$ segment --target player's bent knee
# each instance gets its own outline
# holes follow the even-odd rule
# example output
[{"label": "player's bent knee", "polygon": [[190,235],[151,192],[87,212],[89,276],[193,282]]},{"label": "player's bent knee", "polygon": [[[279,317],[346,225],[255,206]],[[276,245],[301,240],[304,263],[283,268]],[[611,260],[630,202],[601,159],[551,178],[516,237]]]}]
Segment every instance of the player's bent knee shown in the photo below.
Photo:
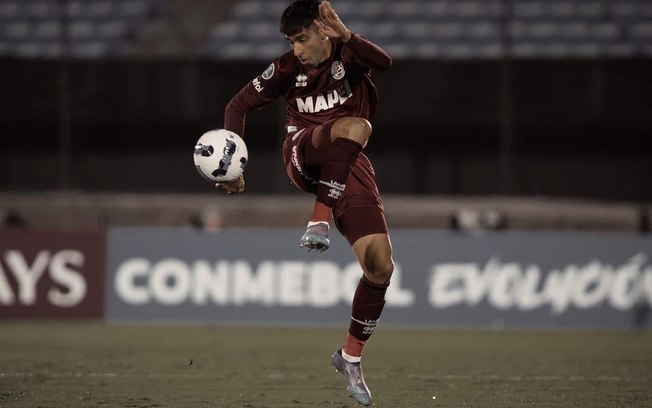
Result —
[{"label": "player's bent knee", "polygon": [[367,268],[368,274],[367,278],[374,283],[381,285],[388,284],[393,273],[394,269],[394,263],[390,258],[389,260],[377,261],[373,261]]},{"label": "player's bent knee", "polygon": [[338,138],[344,138],[356,141],[362,145],[366,144],[372,132],[372,127],[369,121],[363,118],[353,117],[345,117],[336,121],[331,130],[331,140],[334,140]]}]

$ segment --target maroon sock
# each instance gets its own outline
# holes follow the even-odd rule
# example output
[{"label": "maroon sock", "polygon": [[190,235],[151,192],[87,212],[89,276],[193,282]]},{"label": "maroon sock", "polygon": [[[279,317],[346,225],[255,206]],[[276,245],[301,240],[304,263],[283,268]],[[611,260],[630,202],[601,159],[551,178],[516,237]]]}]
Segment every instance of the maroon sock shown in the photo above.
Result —
[{"label": "maroon sock", "polygon": [[344,138],[337,138],[329,147],[326,159],[321,166],[321,175],[317,192],[317,200],[332,209],[345,188],[347,179],[351,171],[351,167],[355,162],[363,148],[361,144],[355,141]]},{"label": "maroon sock", "polygon": [[363,276],[360,280],[353,298],[352,313],[349,331],[350,335],[363,342],[369,339],[381,315],[385,302],[385,296],[388,285],[378,285],[373,283]]}]

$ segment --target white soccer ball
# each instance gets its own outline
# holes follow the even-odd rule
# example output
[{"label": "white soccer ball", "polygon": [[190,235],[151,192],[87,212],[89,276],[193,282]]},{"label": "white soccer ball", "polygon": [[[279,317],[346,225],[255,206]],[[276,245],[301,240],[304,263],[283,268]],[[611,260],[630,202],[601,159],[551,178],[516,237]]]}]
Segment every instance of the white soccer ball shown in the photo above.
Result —
[{"label": "white soccer ball", "polygon": [[196,168],[200,175],[209,181],[214,182],[224,182],[233,180],[243,173],[248,159],[248,152],[247,147],[242,138],[235,133],[224,129],[215,129],[204,133],[198,140],[195,146],[194,153],[194,163]]}]

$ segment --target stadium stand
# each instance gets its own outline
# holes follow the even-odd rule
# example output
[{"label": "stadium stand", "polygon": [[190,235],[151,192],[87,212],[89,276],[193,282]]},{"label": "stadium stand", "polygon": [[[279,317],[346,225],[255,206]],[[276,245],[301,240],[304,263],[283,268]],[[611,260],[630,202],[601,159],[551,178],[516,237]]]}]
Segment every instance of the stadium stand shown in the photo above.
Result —
[{"label": "stadium stand", "polygon": [[112,55],[120,55],[125,53],[129,45],[152,16],[165,4],[165,0],[22,0],[0,0],[0,55],[33,58],[55,58],[61,55],[63,50],[68,49],[70,56],[78,58],[96,58]]},{"label": "stadium stand", "polygon": [[[556,58],[561,57],[626,57],[652,55],[652,2],[637,0],[575,0],[553,1],[545,0],[461,1],[457,0],[363,1],[337,1],[336,9],[351,30],[363,33],[385,48],[396,58],[492,59],[504,56]],[[215,25],[207,42],[198,52],[203,55],[226,59],[252,58],[271,59],[288,47],[278,33],[278,16],[286,5],[286,1],[249,0],[240,2],[233,8],[228,20]]]},{"label": "stadium stand", "polygon": [[134,40],[130,51],[133,55],[151,57],[166,57],[191,56],[190,52],[204,43],[209,36],[213,26],[227,19],[230,11],[238,0],[168,0],[153,19],[144,28],[139,37]]},{"label": "stadium stand", "polygon": [[[652,56],[652,2],[641,0],[413,0],[397,2],[391,0],[337,1],[336,9],[350,28],[371,38],[397,58],[438,59],[493,59],[508,55],[520,58],[611,57]],[[247,59],[269,60],[289,48],[278,32],[278,19],[289,0],[256,0],[211,2],[203,0],[0,0],[0,54],[24,57],[58,57],[67,39],[72,57],[91,58],[149,53],[151,48],[160,53],[183,55],[194,49],[195,55],[224,60]]]}]

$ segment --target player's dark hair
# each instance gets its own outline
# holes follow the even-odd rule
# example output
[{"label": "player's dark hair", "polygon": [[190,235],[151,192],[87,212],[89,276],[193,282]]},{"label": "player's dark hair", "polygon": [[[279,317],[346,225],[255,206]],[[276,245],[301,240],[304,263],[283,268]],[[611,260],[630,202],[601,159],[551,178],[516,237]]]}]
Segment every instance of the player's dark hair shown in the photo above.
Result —
[{"label": "player's dark hair", "polygon": [[282,14],[280,22],[280,32],[286,36],[294,35],[301,31],[304,28],[308,28],[319,15],[319,11],[318,7],[322,0],[297,0],[288,6]]}]

